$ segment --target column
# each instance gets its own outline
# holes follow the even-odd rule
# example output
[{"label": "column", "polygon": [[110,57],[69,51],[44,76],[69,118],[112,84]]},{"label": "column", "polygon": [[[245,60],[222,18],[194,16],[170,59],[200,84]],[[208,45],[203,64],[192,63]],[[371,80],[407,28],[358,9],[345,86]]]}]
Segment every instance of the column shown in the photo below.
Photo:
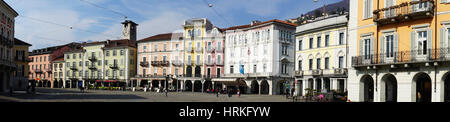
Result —
[{"label": "column", "polygon": [[[321,78],[321,89],[325,89],[325,83],[323,78]],[[321,92],[320,90],[319,92]]]},{"label": "column", "polygon": [[63,84],[62,88],[66,88],[66,80],[64,78],[63,83]]},{"label": "column", "polygon": [[82,87],[85,87],[85,80],[82,80]]},{"label": "column", "polygon": [[212,89],[215,89],[215,82],[212,82]]},{"label": "column", "polygon": [[261,95],[261,93],[262,87],[261,89],[262,83],[261,85],[262,81],[257,81],[259,86],[259,90],[257,91],[259,91],[259,95]]},{"label": "column", "polygon": [[161,81],[157,81],[159,82],[158,86],[160,89],[162,85],[160,84],[162,84]]},{"label": "column", "polygon": [[193,82],[191,81],[192,86],[191,90],[192,88],[192,92],[194,92],[194,87],[195,89],[194,85],[195,87],[195,81]]},{"label": "column", "polygon": [[313,88],[311,89],[316,89],[317,91],[316,87],[317,89],[317,79],[314,78],[313,81]]},{"label": "column", "polygon": [[200,82],[202,83],[202,89],[201,90],[203,94],[204,92],[204,85],[205,81]]}]

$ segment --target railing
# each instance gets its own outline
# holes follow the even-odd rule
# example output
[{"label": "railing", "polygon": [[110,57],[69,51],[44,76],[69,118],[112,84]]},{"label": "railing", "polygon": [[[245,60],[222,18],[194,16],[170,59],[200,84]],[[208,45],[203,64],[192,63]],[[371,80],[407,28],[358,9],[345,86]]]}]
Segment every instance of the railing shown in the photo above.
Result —
[{"label": "railing", "polygon": [[315,76],[319,76],[323,75],[323,70],[319,69],[315,69],[317,70],[312,70],[312,75]]},{"label": "railing", "polygon": [[96,65],[90,65],[87,67],[91,70],[96,70],[98,68],[94,66]]},{"label": "railing", "polygon": [[31,58],[25,58],[25,61],[28,62],[33,62],[33,59]]},{"label": "railing", "polygon": [[344,68],[340,68],[342,69],[334,69],[334,75],[344,75],[348,74],[348,69]]},{"label": "railing", "polygon": [[110,68],[113,69],[118,69],[118,64],[113,64],[109,65]]},{"label": "railing", "polygon": [[168,61],[152,61],[152,66],[169,66],[170,64],[170,62]]},{"label": "railing", "polygon": [[[4,65],[10,67],[16,67],[16,66],[15,62],[5,59],[0,59],[0,65]],[[0,58],[2,58],[1,56]]]},{"label": "railing", "polygon": [[195,52],[202,52],[203,50],[203,48],[201,47],[196,47]]},{"label": "railing", "polygon": [[186,51],[187,52],[193,53],[193,47],[188,47],[185,49]]},{"label": "railing", "polygon": [[450,61],[450,55],[449,48],[443,48],[439,49],[434,49],[420,50],[404,51],[388,53],[383,53],[371,55],[367,55],[359,56],[352,57],[352,66],[355,67],[367,66],[378,65],[387,65],[396,64],[417,63],[429,62],[440,61]]},{"label": "railing", "polygon": [[207,50],[208,53],[210,53],[214,52],[215,49],[212,47],[208,47]]},{"label": "railing", "polygon": [[182,61],[178,60],[172,60],[172,64],[175,66],[179,66],[183,65]]},{"label": "railing", "polygon": [[193,62],[191,61],[187,61],[186,65],[189,66],[193,66]]},{"label": "railing", "polygon": [[73,70],[77,70],[77,67],[75,66],[70,66],[70,69]]},{"label": "railing", "polygon": [[52,72],[52,68],[47,68],[49,69],[45,69],[45,72],[51,73]]},{"label": "railing", "polygon": [[374,11],[374,21],[379,23],[382,24],[387,24],[398,21],[402,21],[418,19],[435,16],[434,15],[434,0],[422,0],[418,1],[414,1],[402,3],[395,6],[390,7],[377,10]]},{"label": "railing", "polygon": [[206,61],[206,65],[210,66],[214,65],[214,61],[210,60],[208,61]]},{"label": "railing", "polygon": [[217,53],[223,53],[224,52],[223,48],[216,48],[215,51]]},{"label": "railing", "polygon": [[223,66],[224,65],[223,60],[216,60],[216,65]]},{"label": "railing", "polygon": [[304,71],[295,71],[295,76],[298,77],[303,77],[304,75]]},{"label": "railing", "polygon": [[148,67],[149,66],[149,62],[147,61],[142,61],[141,63],[140,61],[140,66],[144,67]]},{"label": "railing", "polygon": [[94,56],[92,56],[87,59],[92,62],[98,61],[96,60],[98,59]]},{"label": "railing", "polygon": [[38,74],[44,73],[43,72],[43,71],[39,69],[35,69],[34,72]]}]

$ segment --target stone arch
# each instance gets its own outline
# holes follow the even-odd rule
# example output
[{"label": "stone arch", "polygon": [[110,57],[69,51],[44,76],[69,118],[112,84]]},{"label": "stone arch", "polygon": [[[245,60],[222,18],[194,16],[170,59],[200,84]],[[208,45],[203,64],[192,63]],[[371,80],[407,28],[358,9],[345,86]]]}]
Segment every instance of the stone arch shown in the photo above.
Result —
[{"label": "stone arch", "polygon": [[372,76],[368,75],[365,75],[361,78],[360,83],[360,100],[364,101],[365,102],[373,102],[374,100],[374,80]]},{"label": "stone arch", "polygon": [[448,72],[444,74],[442,78],[441,85],[441,99],[445,102],[450,102],[450,72]]},{"label": "stone arch", "polygon": [[192,84],[193,86],[192,81],[188,80],[187,81],[186,80],[184,84],[185,86],[184,90],[187,91],[192,91]]},{"label": "stone arch", "polygon": [[267,80],[263,80],[261,83],[261,94],[269,94],[269,93],[270,89],[269,91],[270,87],[270,86]]},{"label": "stone arch", "polygon": [[253,80],[252,82],[251,80],[251,93],[254,94],[259,94],[259,90],[260,86],[257,80]]},{"label": "stone arch", "polygon": [[431,102],[432,94],[432,82],[431,77],[426,73],[422,72],[415,74],[413,78],[411,92],[412,90],[412,101],[419,102]]},{"label": "stone arch", "polygon": [[397,80],[395,76],[391,74],[386,74],[381,78],[380,87],[380,101],[383,102],[397,102],[398,96],[398,84]]}]

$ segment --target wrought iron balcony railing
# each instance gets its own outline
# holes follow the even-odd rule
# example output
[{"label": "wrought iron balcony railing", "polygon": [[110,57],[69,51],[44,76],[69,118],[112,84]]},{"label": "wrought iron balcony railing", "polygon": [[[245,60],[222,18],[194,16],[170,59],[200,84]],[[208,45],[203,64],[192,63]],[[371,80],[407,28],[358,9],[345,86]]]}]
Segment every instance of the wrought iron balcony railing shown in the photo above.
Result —
[{"label": "wrought iron balcony railing", "polygon": [[118,69],[118,67],[119,69],[118,64],[112,64],[108,66],[112,69]]},{"label": "wrought iron balcony railing", "polygon": [[203,48],[201,47],[196,47],[195,50],[195,52],[202,52],[203,50]]},{"label": "wrought iron balcony railing", "polygon": [[434,0],[421,0],[417,1],[414,1],[402,3],[394,6],[377,10],[374,11],[374,21],[380,24],[388,24],[396,22],[406,21],[420,19],[425,18],[429,18],[434,16]]},{"label": "wrought iron balcony railing", "polygon": [[175,66],[182,66],[183,65],[182,61],[178,60],[172,60],[172,64]]},{"label": "wrought iron balcony railing", "polygon": [[210,53],[214,52],[215,48],[211,47],[207,47],[209,48],[206,48],[206,50],[209,54]]},{"label": "wrought iron balcony railing", "polygon": [[391,65],[398,64],[417,63],[438,62],[446,61],[450,61],[450,49],[448,48],[442,48],[440,49],[433,49],[421,50],[403,51],[387,53],[383,53],[370,55],[365,55],[352,57],[352,66],[355,67],[371,66],[378,65]]},{"label": "wrought iron balcony railing", "polygon": [[76,72],[77,68],[76,66],[75,66],[70,66],[70,70],[75,70]]},{"label": "wrought iron balcony railing", "polygon": [[98,61],[96,60],[98,59],[94,56],[92,56],[87,59],[92,62]]},{"label": "wrought iron balcony railing", "polygon": [[141,63],[140,61],[140,66],[144,67],[148,67],[149,66],[149,62],[147,61],[142,61]]},{"label": "wrought iron balcony railing", "polygon": [[295,71],[295,76],[298,77],[303,77],[304,75],[304,71]]}]

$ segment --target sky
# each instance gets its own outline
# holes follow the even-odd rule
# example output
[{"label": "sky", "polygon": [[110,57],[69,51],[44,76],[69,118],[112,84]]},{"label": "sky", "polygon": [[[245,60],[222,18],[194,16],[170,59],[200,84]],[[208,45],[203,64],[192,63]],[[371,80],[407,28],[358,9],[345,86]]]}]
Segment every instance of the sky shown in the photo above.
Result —
[{"label": "sky", "polygon": [[[248,24],[254,20],[265,21],[275,19],[284,20],[297,17],[302,14],[322,6],[324,3],[329,4],[341,1],[342,0],[320,0],[316,3],[312,0],[4,0],[19,13],[15,25],[15,37],[33,45],[30,50],[43,48],[75,42],[96,41],[103,41],[109,39],[120,39],[122,30],[121,24],[124,20],[123,14],[129,19],[139,24],[137,35],[139,40],[154,35],[173,32],[181,29],[185,20],[192,18],[208,18],[214,26],[221,28]],[[84,1],[90,2],[102,7],[94,6]],[[209,7],[208,3],[212,4],[214,9]],[[213,11],[216,10],[218,14]]]}]

